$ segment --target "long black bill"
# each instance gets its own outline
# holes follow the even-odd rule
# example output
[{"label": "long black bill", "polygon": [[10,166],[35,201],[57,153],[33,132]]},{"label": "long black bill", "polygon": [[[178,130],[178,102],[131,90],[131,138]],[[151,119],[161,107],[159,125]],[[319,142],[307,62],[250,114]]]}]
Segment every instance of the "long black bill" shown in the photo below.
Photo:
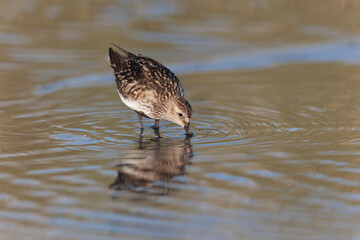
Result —
[{"label": "long black bill", "polygon": [[190,122],[188,123],[184,126],[184,128],[186,132],[186,136],[189,137],[193,137],[194,135],[191,130],[190,127]]}]

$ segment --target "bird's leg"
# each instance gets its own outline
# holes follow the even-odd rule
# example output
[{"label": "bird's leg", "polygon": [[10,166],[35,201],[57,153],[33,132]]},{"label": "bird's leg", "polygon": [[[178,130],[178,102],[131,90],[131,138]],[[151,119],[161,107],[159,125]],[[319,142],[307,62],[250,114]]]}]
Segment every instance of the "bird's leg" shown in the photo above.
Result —
[{"label": "bird's leg", "polygon": [[138,113],[138,120],[140,124],[140,125],[142,132],[144,129],[144,128],[142,120],[142,116]]},{"label": "bird's leg", "polygon": [[160,135],[159,128],[153,128],[154,130],[154,132],[157,138],[160,138]]},{"label": "bird's leg", "polygon": [[159,129],[159,120],[157,120],[155,119],[153,128],[155,129]]},{"label": "bird's leg", "polygon": [[159,120],[156,120],[155,118],[154,125],[152,128],[154,129],[154,132],[157,138],[160,138],[159,125]]},{"label": "bird's leg", "polygon": [[140,131],[139,138],[142,139],[143,137],[143,131],[144,131],[142,127]]},{"label": "bird's leg", "polygon": [[142,116],[138,113],[138,118],[140,125],[140,134],[139,135],[141,139],[142,137],[142,136],[144,129],[142,120]]}]

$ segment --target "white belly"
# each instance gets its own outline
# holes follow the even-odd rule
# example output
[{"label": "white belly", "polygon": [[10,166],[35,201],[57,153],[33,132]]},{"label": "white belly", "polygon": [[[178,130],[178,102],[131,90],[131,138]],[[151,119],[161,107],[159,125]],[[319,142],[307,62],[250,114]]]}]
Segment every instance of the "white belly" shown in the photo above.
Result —
[{"label": "white belly", "polygon": [[121,94],[119,92],[119,95],[123,103],[131,109],[136,111],[141,112],[148,116],[152,118],[153,117],[152,110],[151,112],[152,107],[151,103],[143,101],[135,101],[128,98],[126,98]]}]

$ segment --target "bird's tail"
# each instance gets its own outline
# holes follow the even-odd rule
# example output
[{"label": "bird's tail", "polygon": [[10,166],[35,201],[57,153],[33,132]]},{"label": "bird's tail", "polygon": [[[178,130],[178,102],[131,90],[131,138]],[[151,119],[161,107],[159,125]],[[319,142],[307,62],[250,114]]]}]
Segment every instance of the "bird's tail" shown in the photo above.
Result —
[{"label": "bird's tail", "polygon": [[115,72],[119,72],[124,66],[129,58],[131,58],[137,56],[123,49],[116,45],[117,44],[112,43],[115,47],[121,50],[125,55],[126,56],[124,56],[120,54],[112,48],[110,46],[109,51],[109,55],[105,57],[106,60]]}]

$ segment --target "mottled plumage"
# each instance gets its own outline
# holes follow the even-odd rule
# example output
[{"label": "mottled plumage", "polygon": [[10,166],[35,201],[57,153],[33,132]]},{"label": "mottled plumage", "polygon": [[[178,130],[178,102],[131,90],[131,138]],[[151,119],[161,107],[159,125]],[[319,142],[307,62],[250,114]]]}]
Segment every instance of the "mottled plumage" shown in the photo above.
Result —
[{"label": "mottled plumage", "polygon": [[127,106],[135,111],[139,114],[139,120],[142,130],[143,128],[141,116],[155,119],[154,129],[159,127],[159,120],[166,120],[174,122],[185,128],[187,135],[192,135],[189,127],[192,114],[192,110],[191,106],[184,98],[184,89],[179,80],[170,70],[160,63],[146,56],[139,54],[136,55],[122,49],[114,44],[117,48],[121,50],[124,56],[109,47],[109,54],[106,58],[114,72],[117,89],[121,99]]}]

